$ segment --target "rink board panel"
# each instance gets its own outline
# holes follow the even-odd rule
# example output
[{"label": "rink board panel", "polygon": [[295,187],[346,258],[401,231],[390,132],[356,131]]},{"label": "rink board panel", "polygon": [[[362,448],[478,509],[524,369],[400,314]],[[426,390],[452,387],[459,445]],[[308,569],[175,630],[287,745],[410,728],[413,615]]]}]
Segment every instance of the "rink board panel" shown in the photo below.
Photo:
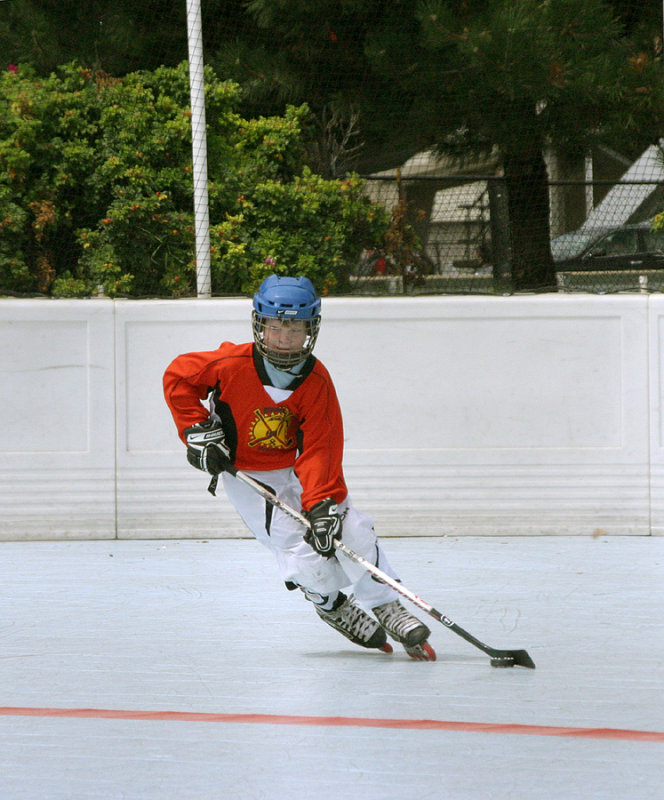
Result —
[{"label": "rink board panel", "polygon": [[[354,502],[373,517],[381,535],[515,534],[639,535],[664,532],[663,380],[664,299],[645,295],[605,297],[567,296],[499,297],[324,298],[324,319],[316,353],[333,375],[345,418],[345,473]],[[221,491],[216,499],[207,493],[207,478],[189,468],[162,394],[162,372],[178,353],[216,348],[223,340],[246,341],[251,335],[247,298],[198,301],[89,301],[0,300],[0,365],[4,377],[0,390],[5,421],[0,450],[0,499],[7,511],[0,523],[0,538],[208,538],[245,536],[245,530]]]}]

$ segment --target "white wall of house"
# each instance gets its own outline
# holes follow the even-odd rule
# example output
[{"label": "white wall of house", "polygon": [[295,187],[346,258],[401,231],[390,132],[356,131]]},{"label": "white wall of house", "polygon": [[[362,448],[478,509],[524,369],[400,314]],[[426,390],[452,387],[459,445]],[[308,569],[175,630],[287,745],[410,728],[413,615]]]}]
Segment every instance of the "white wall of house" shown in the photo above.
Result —
[{"label": "white wall of house", "polygon": [[[335,298],[323,300],[324,320],[316,352],[333,374],[345,416],[345,472],[355,504],[374,517],[380,535],[664,534],[664,297],[652,295],[594,296],[544,295],[500,298],[446,297]],[[222,340],[245,341],[251,336],[248,299],[149,301],[0,300],[0,407],[2,414],[0,445],[0,539],[233,537],[247,535],[222,491],[216,498],[208,494],[206,477],[189,467],[161,393],[162,371],[179,352],[215,348]]]}]

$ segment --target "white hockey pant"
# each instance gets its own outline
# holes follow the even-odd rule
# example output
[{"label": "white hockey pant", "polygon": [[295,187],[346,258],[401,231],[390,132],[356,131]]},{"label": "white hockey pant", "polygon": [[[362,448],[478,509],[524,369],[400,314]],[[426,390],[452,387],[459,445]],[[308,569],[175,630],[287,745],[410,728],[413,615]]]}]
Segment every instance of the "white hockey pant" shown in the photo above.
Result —
[{"label": "white hockey pant", "polygon": [[[350,588],[359,604],[367,610],[395,599],[399,596],[393,589],[377,581],[360,565],[338,552],[335,558],[325,558],[316,553],[303,539],[305,531],[300,523],[266,501],[250,487],[225,472],[223,480],[225,492],[247,526],[258,541],[272,551],[275,556],[281,577],[284,581],[299,586],[313,602],[326,605],[325,599],[344,589]],[[397,578],[377,540],[371,519],[353,507],[349,497],[338,508],[344,517],[342,539],[347,546],[379,567],[391,577]],[[275,492],[280,499],[296,510],[301,510],[301,485],[292,469],[265,472],[247,471],[249,475]]]}]

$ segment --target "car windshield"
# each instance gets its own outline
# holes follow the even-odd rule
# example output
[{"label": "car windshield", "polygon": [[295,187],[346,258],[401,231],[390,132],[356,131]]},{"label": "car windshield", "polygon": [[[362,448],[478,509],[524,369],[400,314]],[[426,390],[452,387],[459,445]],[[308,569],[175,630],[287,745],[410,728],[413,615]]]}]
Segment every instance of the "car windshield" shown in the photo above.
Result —
[{"label": "car windshield", "polygon": [[551,251],[554,262],[569,258],[573,258],[585,251],[587,247],[595,241],[606,231],[603,230],[591,229],[587,231],[577,231],[565,234],[558,237],[551,241]]}]

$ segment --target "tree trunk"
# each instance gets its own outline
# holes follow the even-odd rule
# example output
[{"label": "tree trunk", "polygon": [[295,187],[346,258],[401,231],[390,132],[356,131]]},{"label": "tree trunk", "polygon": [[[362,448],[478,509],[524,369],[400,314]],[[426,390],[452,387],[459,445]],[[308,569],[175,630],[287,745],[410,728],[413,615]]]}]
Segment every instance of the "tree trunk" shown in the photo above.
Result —
[{"label": "tree trunk", "polygon": [[508,154],[504,160],[505,177],[508,195],[508,203],[511,234],[512,272],[512,286],[515,291],[556,291],[556,278],[550,247],[548,176],[543,155],[540,149],[532,148]]}]

